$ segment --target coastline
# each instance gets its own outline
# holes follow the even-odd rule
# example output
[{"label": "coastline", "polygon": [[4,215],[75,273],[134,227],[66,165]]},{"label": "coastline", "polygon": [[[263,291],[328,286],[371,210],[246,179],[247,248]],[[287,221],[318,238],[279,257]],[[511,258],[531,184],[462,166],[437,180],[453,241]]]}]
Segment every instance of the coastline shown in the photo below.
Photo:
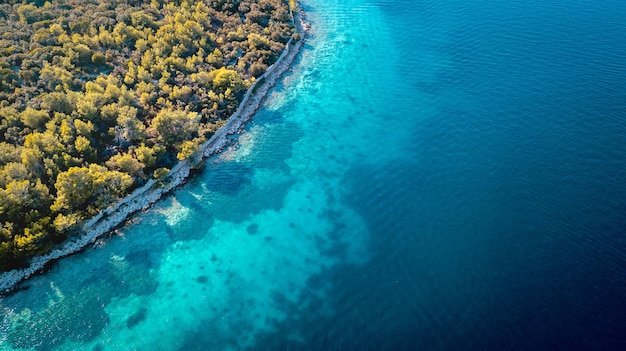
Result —
[{"label": "coastline", "polygon": [[33,258],[28,267],[1,273],[0,278],[0,297],[15,291],[19,283],[41,272],[48,265],[61,258],[82,251],[98,239],[105,236],[130,219],[131,216],[152,206],[165,195],[174,189],[184,184],[189,177],[192,169],[199,165],[203,160],[220,153],[229,142],[228,137],[239,132],[258,110],[269,92],[279,80],[290,68],[305,42],[308,25],[304,19],[304,13],[299,4],[293,14],[295,30],[300,36],[299,40],[290,39],[275,63],[251,85],[235,112],[228,119],[225,125],[218,129],[212,137],[189,159],[178,162],[161,182],[153,179],[93,217],[85,221],[82,228],[82,234],[68,240],[47,254]]}]

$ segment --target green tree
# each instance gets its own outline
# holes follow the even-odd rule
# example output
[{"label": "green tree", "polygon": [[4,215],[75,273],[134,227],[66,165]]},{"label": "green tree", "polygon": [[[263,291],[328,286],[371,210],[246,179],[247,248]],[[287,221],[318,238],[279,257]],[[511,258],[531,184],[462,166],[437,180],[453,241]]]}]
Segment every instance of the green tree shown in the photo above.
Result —
[{"label": "green tree", "polygon": [[156,169],[153,173],[153,177],[158,180],[162,180],[168,175],[170,171],[168,168],[167,168],[164,167]]},{"label": "green tree", "polygon": [[72,94],[68,94],[60,92],[53,92],[51,93],[46,93],[39,96],[42,102],[42,106],[45,110],[53,112],[58,112],[70,115],[76,107],[76,100]]},{"label": "green tree", "polygon": [[158,133],[161,139],[169,146],[190,139],[194,133],[197,133],[201,116],[194,112],[187,112],[180,110],[167,108],[160,111],[152,121],[152,126]]},{"label": "green tree", "polygon": [[74,212],[83,208],[87,208],[91,204],[95,204],[95,206],[91,206],[94,211],[105,207],[124,193],[133,183],[132,178],[127,174],[117,171],[110,171],[104,167],[96,164],[92,164],[87,167],[71,167],[68,171],[59,173],[55,186],[57,193],[57,197],[51,207],[51,211],[67,213]]},{"label": "green tree", "polygon": [[86,122],[80,119],[74,119],[73,123],[77,134],[82,136],[89,137],[91,134],[95,129],[95,128],[94,124],[90,121]]},{"label": "green tree", "polygon": [[23,234],[19,234],[14,237],[14,251],[16,256],[29,256],[46,252],[51,248],[51,244],[48,240],[47,241],[51,226],[51,221],[49,217],[44,217],[31,224],[26,228],[24,230]]},{"label": "green tree", "polygon": [[17,10],[20,20],[28,23],[32,23],[40,20],[41,14],[40,9],[36,6],[32,4],[23,4],[18,6]]},{"label": "green tree", "polygon": [[155,167],[157,163],[159,158],[161,157],[165,150],[161,147],[157,146],[150,147],[143,144],[138,147],[135,150],[136,155],[138,160],[143,163],[146,167],[150,168]]},{"label": "green tree", "polygon": [[100,53],[94,53],[91,57],[91,62],[94,64],[98,66],[102,66],[106,64],[106,56]]},{"label": "green tree", "polygon": [[43,127],[44,123],[50,119],[48,114],[46,111],[36,110],[30,107],[28,107],[20,114],[20,118],[25,125],[33,129],[38,129]]},{"label": "green tree", "polygon": [[6,164],[9,162],[21,162],[21,147],[16,146],[5,142],[0,142],[0,164]]},{"label": "green tree", "polygon": [[125,148],[133,142],[137,140],[145,138],[145,125],[137,118],[138,109],[130,106],[118,106],[117,111],[118,116],[116,120],[117,124],[115,127],[116,137],[115,139],[117,144]]},{"label": "green tree", "polygon": [[81,135],[76,137],[74,144],[76,151],[85,159],[91,161],[95,158],[96,154],[96,150],[91,145],[90,140],[85,137]]},{"label": "green tree", "polygon": [[1,189],[3,202],[0,206],[0,214],[8,219],[12,219],[23,218],[23,214],[32,209],[45,209],[51,203],[51,198],[47,187],[38,180],[34,183],[28,180],[12,180],[7,184],[5,189]]},{"label": "green tree", "polygon": [[213,85],[215,89],[221,92],[225,92],[229,87],[235,94],[242,90],[245,86],[242,80],[237,71],[231,70],[223,67],[215,71],[215,75],[213,81]]},{"label": "green tree", "polygon": [[140,179],[144,177],[143,168],[146,166],[138,160],[134,158],[128,154],[118,154],[111,157],[105,164],[111,169],[120,171],[130,175],[136,179]]},{"label": "green tree", "polygon": [[79,225],[83,218],[77,213],[62,214],[62,213],[56,216],[53,222],[53,226],[55,230],[59,233],[68,234],[78,230]]},{"label": "green tree", "polygon": [[181,144],[180,149],[177,155],[178,160],[183,160],[191,158],[198,151],[200,146],[205,140],[203,137],[199,137],[192,140],[185,141]]},{"label": "green tree", "polygon": [[0,187],[5,187],[9,183],[14,180],[21,181],[25,180],[30,179],[30,175],[27,168],[21,163],[15,162],[10,162],[1,168],[0,173]]}]

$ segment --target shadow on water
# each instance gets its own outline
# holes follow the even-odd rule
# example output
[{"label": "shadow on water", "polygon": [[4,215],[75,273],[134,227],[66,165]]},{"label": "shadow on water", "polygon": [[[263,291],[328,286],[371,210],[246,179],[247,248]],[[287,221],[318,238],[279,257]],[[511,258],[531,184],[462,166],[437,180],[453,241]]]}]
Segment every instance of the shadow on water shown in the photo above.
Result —
[{"label": "shadow on water", "polygon": [[133,250],[128,253],[125,257],[126,261],[130,264],[134,266],[142,266],[149,267],[153,266],[154,262],[152,260],[152,256],[150,250]]},{"label": "shadow on water", "polygon": [[231,162],[219,163],[219,167],[213,167],[210,169],[206,170],[202,180],[205,182],[207,191],[216,192],[224,195],[233,196],[237,195],[241,189],[250,184],[250,179],[254,172],[253,168],[241,163]]}]

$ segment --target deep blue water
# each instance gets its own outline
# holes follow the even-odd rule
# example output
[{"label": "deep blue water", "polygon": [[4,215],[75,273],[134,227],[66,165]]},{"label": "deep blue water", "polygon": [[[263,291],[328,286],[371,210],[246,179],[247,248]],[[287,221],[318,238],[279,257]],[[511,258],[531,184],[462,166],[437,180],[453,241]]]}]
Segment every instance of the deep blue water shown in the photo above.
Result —
[{"label": "deep blue water", "polygon": [[209,163],[200,175],[102,245],[61,261],[48,272],[25,283],[26,290],[1,300],[0,349],[75,350],[238,350],[626,350],[626,17],[626,6],[620,1],[420,0],[318,0],[303,3],[314,31],[295,69],[274,92],[234,147]]}]

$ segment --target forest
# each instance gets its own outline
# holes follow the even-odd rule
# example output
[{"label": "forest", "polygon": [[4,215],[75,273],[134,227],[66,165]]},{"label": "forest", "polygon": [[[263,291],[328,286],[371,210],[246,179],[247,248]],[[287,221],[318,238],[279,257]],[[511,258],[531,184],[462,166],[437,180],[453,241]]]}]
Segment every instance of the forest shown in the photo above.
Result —
[{"label": "forest", "polygon": [[190,157],[225,121],[236,109],[248,87],[277,59],[294,32],[291,13],[293,4],[283,0],[52,0],[22,1],[10,0],[0,4],[0,272],[23,266],[34,256],[46,253],[59,243],[80,232],[82,223],[147,181],[164,177],[176,162]]}]

